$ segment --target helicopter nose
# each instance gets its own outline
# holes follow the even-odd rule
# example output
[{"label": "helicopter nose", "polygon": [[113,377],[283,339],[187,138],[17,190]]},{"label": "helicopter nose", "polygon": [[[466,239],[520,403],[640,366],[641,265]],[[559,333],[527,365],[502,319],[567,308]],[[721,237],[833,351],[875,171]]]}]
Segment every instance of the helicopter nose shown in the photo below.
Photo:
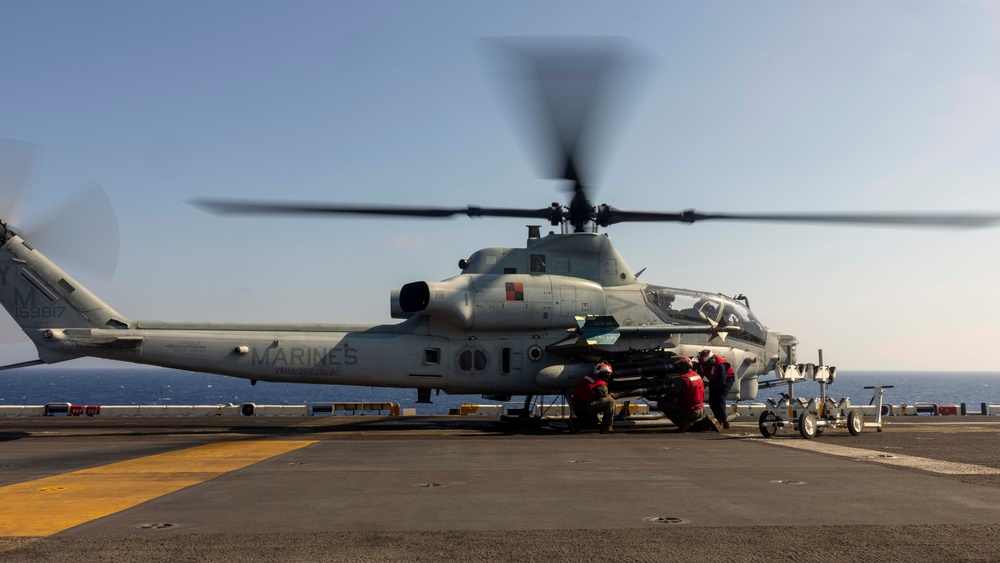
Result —
[{"label": "helicopter nose", "polygon": [[792,353],[791,357],[794,358],[794,346],[798,340],[789,335],[768,329],[765,342],[765,348],[762,355],[765,363],[765,370],[768,371],[775,369],[776,365],[780,363],[785,364],[789,363],[789,348],[786,344],[791,346]]},{"label": "helicopter nose", "polygon": [[769,345],[771,333],[775,334],[777,347],[776,354],[780,363],[785,364],[793,364],[797,363],[797,349],[798,339],[793,335],[786,333],[781,333],[769,331],[769,337],[768,341]]}]

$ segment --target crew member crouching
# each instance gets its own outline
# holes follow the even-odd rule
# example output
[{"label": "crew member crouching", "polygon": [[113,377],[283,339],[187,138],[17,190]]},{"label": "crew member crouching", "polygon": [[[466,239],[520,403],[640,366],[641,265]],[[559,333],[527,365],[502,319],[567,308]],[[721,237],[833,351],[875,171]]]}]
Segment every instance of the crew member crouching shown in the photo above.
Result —
[{"label": "crew member crouching", "polygon": [[583,424],[594,426],[598,425],[597,417],[601,414],[600,433],[613,433],[612,427],[614,415],[615,400],[609,393],[606,380],[611,378],[612,372],[612,366],[605,362],[600,362],[594,369],[592,375],[585,376],[576,387],[572,394],[572,407],[573,411]]},{"label": "crew member crouching", "polygon": [[698,421],[705,417],[704,404],[704,386],[701,376],[694,371],[691,359],[685,356],[680,356],[674,359],[674,367],[679,375],[666,393],[658,399],[658,407],[677,427],[677,432],[685,432]]}]

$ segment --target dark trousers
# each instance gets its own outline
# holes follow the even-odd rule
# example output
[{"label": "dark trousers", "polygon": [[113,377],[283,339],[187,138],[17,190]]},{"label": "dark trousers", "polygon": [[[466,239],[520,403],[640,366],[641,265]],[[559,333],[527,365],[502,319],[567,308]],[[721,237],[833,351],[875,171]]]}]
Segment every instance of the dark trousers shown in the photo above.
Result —
[{"label": "dark trousers", "polygon": [[727,418],[725,406],[725,401],[734,384],[735,378],[725,378],[722,383],[718,384],[711,382],[709,386],[709,404],[714,417],[720,422],[724,422]]},{"label": "dark trousers", "polygon": [[693,423],[704,417],[704,409],[701,408],[693,410],[689,408],[680,406],[676,401],[658,403],[657,407],[662,412],[678,427],[682,427],[685,422]]},{"label": "dark trousers", "polygon": [[597,426],[597,416],[599,414],[603,416],[600,425],[603,430],[612,428],[615,408],[615,400],[609,396],[590,402],[574,402],[572,406],[573,410],[576,415],[584,424]]}]

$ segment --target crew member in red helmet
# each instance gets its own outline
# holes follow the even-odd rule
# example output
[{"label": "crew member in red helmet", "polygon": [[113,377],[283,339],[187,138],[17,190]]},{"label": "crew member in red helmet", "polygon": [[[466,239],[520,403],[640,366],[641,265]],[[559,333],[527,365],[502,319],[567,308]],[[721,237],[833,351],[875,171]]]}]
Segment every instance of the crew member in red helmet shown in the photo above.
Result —
[{"label": "crew member in red helmet", "polygon": [[674,367],[679,376],[673,383],[667,393],[658,400],[658,407],[677,427],[677,432],[685,432],[695,423],[705,417],[704,406],[704,386],[701,376],[693,370],[692,363],[689,357],[679,356],[674,359]]},{"label": "crew member in red helmet", "polygon": [[600,433],[613,433],[612,427],[614,415],[615,399],[609,394],[607,381],[611,378],[613,370],[610,364],[602,362],[595,366],[592,374],[584,377],[572,393],[572,408],[577,417],[586,424],[597,425],[597,415],[602,415],[600,426]]},{"label": "crew member in red helmet", "polygon": [[698,354],[698,371],[708,382],[709,404],[714,416],[721,424],[723,429],[729,429],[725,405],[725,401],[734,384],[735,376],[731,364],[723,357],[705,348]]}]

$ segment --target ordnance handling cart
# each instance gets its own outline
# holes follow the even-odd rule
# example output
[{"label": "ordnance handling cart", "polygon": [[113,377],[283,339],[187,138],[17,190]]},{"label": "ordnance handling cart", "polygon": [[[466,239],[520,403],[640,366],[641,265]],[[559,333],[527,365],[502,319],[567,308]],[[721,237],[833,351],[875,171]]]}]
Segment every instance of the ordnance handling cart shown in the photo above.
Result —
[{"label": "ordnance handling cart", "polygon": [[[837,368],[823,365],[801,364],[798,365],[779,365],[776,370],[779,381],[784,381],[788,386],[788,391],[777,404],[768,399],[775,409],[762,412],[759,419],[759,430],[764,437],[770,437],[776,434],[779,428],[786,427],[797,428],[802,438],[811,439],[821,434],[827,428],[847,428],[853,436],[857,436],[866,428],[876,428],[878,432],[882,432],[882,400],[883,390],[893,386],[871,386],[864,389],[873,389],[872,403],[876,403],[875,422],[869,423],[864,421],[864,415],[858,407],[851,408],[848,398],[837,402],[826,396],[826,388],[835,378]],[[820,398],[808,401],[794,396],[793,389],[794,383],[805,380],[807,376],[820,384]]]}]

